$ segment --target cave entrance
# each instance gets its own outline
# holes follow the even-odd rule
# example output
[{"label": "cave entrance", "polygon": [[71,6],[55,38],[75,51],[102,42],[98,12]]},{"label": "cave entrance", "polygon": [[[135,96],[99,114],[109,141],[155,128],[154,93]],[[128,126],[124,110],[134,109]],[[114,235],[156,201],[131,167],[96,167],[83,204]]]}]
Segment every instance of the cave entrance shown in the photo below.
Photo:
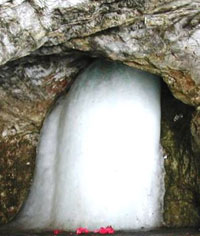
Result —
[{"label": "cave entrance", "polygon": [[98,60],[83,72],[75,82],[67,96],[60,99],[54,109],[44,123],[36,164],[36,169],[33,186],[29,197],[17,220],[17,224],[21,224],[24,228],[57,228],[69,230],[73,230],[79,227],[86,227],[93,229],[103,226],[111,225],[118,230],[137,230],[143,228],[154,228],[162,225],[162,209],[164,186],[163,159],[159,149],[160,137],[160,91],[159,78],[142,71],[135,70],[121,64]]}]

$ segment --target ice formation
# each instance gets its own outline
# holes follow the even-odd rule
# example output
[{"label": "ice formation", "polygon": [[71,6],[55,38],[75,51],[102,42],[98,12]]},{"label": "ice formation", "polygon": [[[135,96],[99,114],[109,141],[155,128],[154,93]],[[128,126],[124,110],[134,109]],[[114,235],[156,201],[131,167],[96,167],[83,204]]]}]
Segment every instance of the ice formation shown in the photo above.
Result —
[{"label": "ice formation", "polygon": [[67,95],[59,100],[53,111],[48,116],[43,126],[36,164],[35,176],[31,191],[24,207],[16,220],[15,224],[24,228],[41,229],[49,229],[56,228],[68,230],[74,230],[78,227],[87,227],[92,230],[104,226],[111,225],[117,230],[137,230],[143,227],[148,229],[160,226],[162,222],[162,207],[164,187],[163,180],[163,160],[159,150],[160,128],[160,91],[159,78],[148,73],[133,69],[119,63],[97,60],[78,77]]}]

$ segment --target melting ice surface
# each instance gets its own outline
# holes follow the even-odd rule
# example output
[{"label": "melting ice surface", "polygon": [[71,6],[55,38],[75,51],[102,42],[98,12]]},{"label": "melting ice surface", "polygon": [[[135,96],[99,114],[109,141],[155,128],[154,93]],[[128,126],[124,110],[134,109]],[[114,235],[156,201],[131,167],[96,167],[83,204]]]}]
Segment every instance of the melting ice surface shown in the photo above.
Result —
[{"label": "melting ice surface", "polygon": [[136,230],[142,227],[149,229],[160,226],[162,221],[162,207],[164,187],[163,180],[163,161],[159,150],[160,128],[160,93],[159,78],[150,74],[130,68],[122,64],[98,60],[82,73],[75,81],[68,95],[59,100],[56,106],[47,118],[43,126],[36,164],[36,170],[33,184],[30,195],[15,223],[25,228],[47,229],[56,228],[68,230],[73,230],[79,227],[87,227],[92,230],[102,226],[112,225],[117,230]]}]

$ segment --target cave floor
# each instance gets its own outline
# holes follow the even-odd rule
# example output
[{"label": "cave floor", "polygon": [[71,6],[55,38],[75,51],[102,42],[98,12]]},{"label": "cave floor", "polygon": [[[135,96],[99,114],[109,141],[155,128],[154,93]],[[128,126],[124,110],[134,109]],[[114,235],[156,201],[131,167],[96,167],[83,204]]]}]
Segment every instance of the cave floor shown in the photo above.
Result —
[{"label": "cave floor", "polygon": [[[150,231],[130,232],[115,232],[114,236],[116,235],[117,236],[200,236],[200,229],[189,228],[185,228],[183,229],[162,229]],[[1,230],[0,228],[0,236],[54,236],[54,235],[53,231],[38,232],[28,231],[19,231]],[[60,232],[60,233],[56,235],[60,236],[76,236],[76,233],[64,232]],[[95,235],[97,236],[101,234],[98,234],[91,233],[87,235],[89,236],[93,236]]]}]

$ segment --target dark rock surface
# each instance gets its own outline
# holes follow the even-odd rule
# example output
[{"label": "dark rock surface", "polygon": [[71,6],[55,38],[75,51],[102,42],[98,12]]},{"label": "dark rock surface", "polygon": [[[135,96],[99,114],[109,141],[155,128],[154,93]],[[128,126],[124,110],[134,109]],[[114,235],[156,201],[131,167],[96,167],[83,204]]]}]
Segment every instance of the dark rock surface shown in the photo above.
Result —
[{"label": "dark rock surface", "polygon": [[174,98],[167,89],[163,85],[162,100],[162,112],[161,135],[161,144],[164,150],[165,178],[165,183],[164,212],[164,220],[167,226],[190,226],[199,225],[200,219],[199,214],[200,210],[199,199],[199,188],[200,184],[199,179],[199,162],[196,156],[192,150],[192,140],[190,132],[190,124],[192,119],[192,115],[195,110],[193,107],[187,106]]}]

